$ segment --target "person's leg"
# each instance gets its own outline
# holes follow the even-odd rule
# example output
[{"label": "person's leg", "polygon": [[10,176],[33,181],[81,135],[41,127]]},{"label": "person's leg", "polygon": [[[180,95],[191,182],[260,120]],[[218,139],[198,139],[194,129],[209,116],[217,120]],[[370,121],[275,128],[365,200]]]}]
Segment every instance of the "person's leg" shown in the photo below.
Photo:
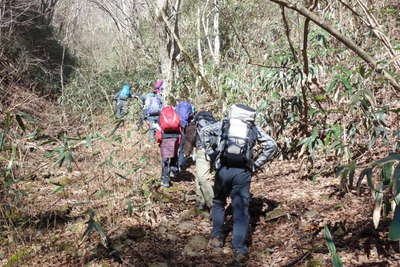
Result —
[{"label": "person's leg", "polygon": [[122,115],[123,111],[123,101],[118,99],[116,103],[116,116],[118,119],[122,118],[123,114]]},{"label": "person's leg", "polygon": [[158,117],[155,117],[153,116],[148,118],[149,124],[149,138],[151,142],[155,142],[155,133],[157,129],[158,121]]},{"label": "person's leg", "polygon": [[186,131],[184,128],[183,131],[181,138],[181,143],[179,144],[178,153],[178,166],[179,170],[184,170],[185,168],[185,163],[184,148],[184,144],[186,136]]},{"label": "person's leg", "polygon": [[246,255],[248,254],[248,249],[245,242],[247,237],[249,225],[249,212],[250,190],[251,174],[249,170],[233,168],[235,175],[233,178],[233,182],[231,194],[233,213],[233,234],[232,245],[234,252],[239,252]]},{"label": "person's leg", "polygon": [[128,101],[127,100],[123,100],[121,101],[122,103],[121,113],[122,117],[126,117],[128,115],[129,109]]},{"label": "person's leg", "polygon": [[170,159],[170,173],[174,176],[172,177],[176,177],[177,176],[179,172],[178,163],[178,158],[176,157]]},{"label": "person's leg", "polygon": [[214,195],[212,186],[210,182],[212,174],[210,172],[210,162],[206,160],[204,149],[196,149],[196,178],[195,176],[197,201],[199,205],[205,205],[210,208],[212,207],[212,203]]},{"label": "person's leg", "polygon": [[163,186],[169,186],[170,182],[170,159],[168,158],[162,158],[161,162],[162,168],[161,178],[162,180],[161,182]]},{"label": "person's leg", "polygon": [[[200,185],[200,179],[198,178],[200,174],[199,171],[200,167],[200,163],[196,161],[195,166],[196,175],[195,176],[195,186],[196,200],[196,204],[199,208],[203,208],[206,204],[205,205],[205,200],[202,193]],[[196,149],[196,156],[199,151],[199,149]]]},{"label": "person's leg", "polygon": [[214,194],[212,210],[212,222],[213,228],[211,233],[211,237],[213,238],[224,239],[223,232],[223,228],[225,212],[226,199],[230,192],[231,191],[232,181],[229,169],[224,167],[222,167],[217,173],[215,180],[214,187]]}]

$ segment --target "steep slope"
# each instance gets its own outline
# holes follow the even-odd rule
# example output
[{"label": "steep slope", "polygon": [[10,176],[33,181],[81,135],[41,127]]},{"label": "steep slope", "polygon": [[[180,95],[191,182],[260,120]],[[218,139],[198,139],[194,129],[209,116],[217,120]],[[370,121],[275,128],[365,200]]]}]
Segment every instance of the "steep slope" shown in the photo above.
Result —
[{"label": "steep slope", "polygon": [[[173,187],[166,189],[159,188],[160,165],[158,147],[148,142],[146,134],[135,129],[132,123],[128,122],[109,136],[114,126],[101,116],[98,121],[104,126],[97,132],[83,138],[40,141],[42,145],[32,153],[35,164],[29,166],[31,173],[23,183],[16,183],[12,188],[21,197],[9,197],[11,205],[1,208],[7,219],[1,241],[2,264],[17,263],[32,266],[99,266],[229,266],[231,254],[229,235],[224,249],[220,251],[207,249],[207,241],[211,228],[209,213],[195,210],[193,168],[173,179]],[[338,252],[346,266],[361,266],[365,264],[394,264],[398,250],[396,243],[387,241],[387,221],[383,222],[378,230],[374,230],[372,225],[369,193],[364,186],[360,197],[352,193],[341,195],[338,190],[339,180],[332,174],[327,174],[313,182],[302,177],[305,173],[299,161],[275,160],[252,180],[251,227],[249,238],[251,254],[248,266],[300,266],[308,263],[312,266],[325,266],[330,264],[330,258],[323,235],[323,226],[327,224],[333,233]],[[61,146],[67,147],[73,154],[72,171],[68,172],[57,164],[57,149]],[[53,150],[55,158],[46,159],[41,156]],[[232,219],[225,229],[230,230]],[[231,218],[231,213],[228,209],[227,216]]]}]

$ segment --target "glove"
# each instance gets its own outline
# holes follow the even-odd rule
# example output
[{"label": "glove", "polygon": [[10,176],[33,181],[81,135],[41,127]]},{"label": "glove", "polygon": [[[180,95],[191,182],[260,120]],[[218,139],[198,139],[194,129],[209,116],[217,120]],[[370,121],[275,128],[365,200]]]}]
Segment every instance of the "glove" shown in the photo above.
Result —
[{"label": "glove", "polygon": [[213,153],[214,155],[214,151],[211,147],[207,147],[205,150],[205,153],[208,157],[212,155]]},{"label": "glove", "polygon": [[258,174],[260,172],[261,168],[261,166],[256,162],[254,162],[252,169],[252,174]]}]

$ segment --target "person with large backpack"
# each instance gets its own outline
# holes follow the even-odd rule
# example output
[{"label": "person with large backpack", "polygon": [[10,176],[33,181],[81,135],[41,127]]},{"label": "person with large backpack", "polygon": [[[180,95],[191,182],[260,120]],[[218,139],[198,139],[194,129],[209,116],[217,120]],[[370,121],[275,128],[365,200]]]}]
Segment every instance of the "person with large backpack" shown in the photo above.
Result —
[{"label": "person with large backpack", "polygon": [[131,93],[131,86],[125,83],[114,97],[113,99],[115,102],[115,115],[118,119],[122,119],[124,117],[128,114],[128,99],[133,97]]},{"label": "person with large backpack", "polygon": [[149,137],[151,141],[155,141],[155,133],[159,128],[158,122],[159,120],[160,113],[162,109],[163,106],[161,92],[159,88],[155,87],[152,93],[148,93],[142,96],[141,100],[143,104],[143,115],[144,121],[146,121],[149,127]]},{"label": "person with large backpack", "polygon": [[[227,197],[230,196],[233,210],[233,234],[232,243],[234,262],[242,265],[248,258],[248,249],[246,245],[246,241],[249,224],[249,208],[251,176],[256,170],[261,168],[267,161],[272,160],[277,150],[277,143],[259,127],[255,125],[255,120],[256,114],[255,110],[247,106],[240,104],[236,104],[231,106],[228,116],[222,121],[210,125],[203,128],[200,133],[200,137],[206,146],[206,153],[211,156],[216,150],[216,157],[214,161],[216,170],[216,175],[214,185],[214,194],[212,212],[212,224],[213,226],[209,246],[216,248],[223,247],[224,238],[223,231],[224,217],[226,201]],[[253,149],[256,144],[259,144],[262,150],[260,154],[254,158]],[[213,150],[213,144],[212,135],[218,135],[217,149]]]},{"label": "person with large backpack", "polygon": [[203,110],[196,113],[191,123],[187,126],[186,131],[186,136],[183,147],[184,155],[187,159],[192,153],[194,147],[195,149],[195,167],[196,173],[195,177],[196,191],[196,207],[201,210],[207,209],[211,210],[213,197],[214,196],[213,191],[212,184],[211,180],[213,176],[211,172],[211,164],[210,160],[206,156],[205,151],[205,147],[200,139],[199,134],[202,128],[213,123],[217,122],[216,120],[210,112]]},{"label": "person with large backpack", "polygon": [[194,107],[193,105],[186,101],[181,101],[176,105],[175,109],[180,119],[180,124],[182,131],[182,141],[179,148],[178,153],[178,166],[180,170],[182,170],[186,167],[184,153],[183,148],[185,141],[186,132],[186,128],[189,124],[193,118],[194,112],[195,112]]},{"label": "person with large backpack", "polygon": [[160,115],[160,121],[159,119],[160,129],[156,133],[157,141],[160,147],[161,163],[161,186],[166,187],[170,187],[170,179],[171,173],[176,175],[178,171],[177,160],[177,154],[179,145],[181,141],[181,134],[180,119],[173,106],[166,106],[162,108]]}]

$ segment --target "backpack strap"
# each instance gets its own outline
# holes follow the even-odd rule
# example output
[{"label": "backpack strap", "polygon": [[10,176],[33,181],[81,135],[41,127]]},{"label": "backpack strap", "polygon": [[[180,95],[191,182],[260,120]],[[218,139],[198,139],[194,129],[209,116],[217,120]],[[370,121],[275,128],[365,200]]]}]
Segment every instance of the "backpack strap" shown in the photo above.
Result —
[{"label": "backpack strap", "polygon": [[174,138],[178,138],[180,137],[179,133],[165,133],[165,131],[162,135],[162,139]]},{"label": "backpack strap", "polygon": [[226,139],[228,136],[228,132],[230,124],[229,119],[225,118],[222,123],[221,133],[222,133],[221,135],[222,139]]},{"label": "backpack strap", "polygon": [[248,123],[249,130],[248,135],[248,137],[252,147],[255,145],[257,138],[257,129],[255,125],[254,124],[250,124]]}]

